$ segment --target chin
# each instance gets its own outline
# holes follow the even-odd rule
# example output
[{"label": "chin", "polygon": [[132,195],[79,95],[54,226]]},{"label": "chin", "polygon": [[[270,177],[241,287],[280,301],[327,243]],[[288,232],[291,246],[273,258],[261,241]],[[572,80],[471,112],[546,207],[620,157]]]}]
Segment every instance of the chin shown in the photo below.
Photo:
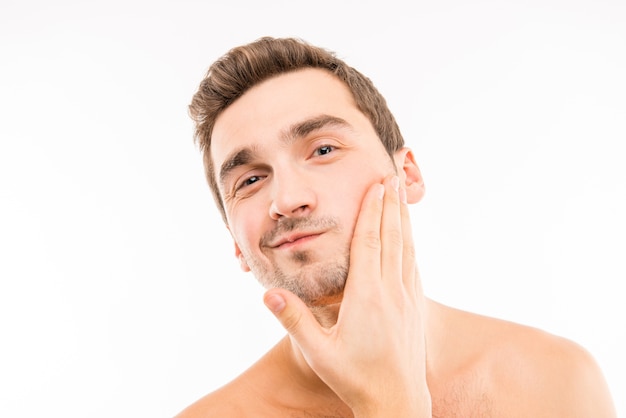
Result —
[{"label": "chin", "polygon": [[308,306],[323,306],[338,303],[342,300],[344,290],[347,278],[348,268],[344,259],[333,263],[313,266],[303,269],[297,274],[292,283],[296,285],[294,291]]},{"label": "chin", "polygon": [[265,288],[282,288],[288,290],[296,295],[309,307],[320,307],[339,303],[342,299],[347,276],[347,260],[342,260],[329,263],[305,266],[288,273],[281,269],[275,269],[271,272],[263,272],[266,274],[256,275]]}]

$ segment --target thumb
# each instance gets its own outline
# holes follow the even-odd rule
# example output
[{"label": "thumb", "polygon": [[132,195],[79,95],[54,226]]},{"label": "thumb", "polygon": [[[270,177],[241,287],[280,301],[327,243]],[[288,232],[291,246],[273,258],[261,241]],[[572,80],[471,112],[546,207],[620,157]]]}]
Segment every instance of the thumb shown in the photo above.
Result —
[{"label": "thumb", "polygon": [[267,291],[264,296],[264,303],[277,318],[282,325],[286,330],[305,351],[309,348],[314,348],[323,336],[323,332],[322,328],[310,310],[302,300],[288,290],[276,288]]}]

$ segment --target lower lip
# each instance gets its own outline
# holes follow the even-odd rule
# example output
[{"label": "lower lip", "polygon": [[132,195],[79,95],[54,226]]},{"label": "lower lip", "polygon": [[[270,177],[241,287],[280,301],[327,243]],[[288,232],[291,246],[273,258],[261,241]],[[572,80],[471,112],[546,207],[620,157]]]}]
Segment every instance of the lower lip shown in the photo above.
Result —
[{"label": "lower lip", "polygon": [[319,236],[320,235],[308,235],[310,236],[305,236],[296,240],[292,242],[288,242],[284,243],[277,247],[277,248],[282,249],[290,249],[296,246],[298,246],[309,242],[313,240]]}]

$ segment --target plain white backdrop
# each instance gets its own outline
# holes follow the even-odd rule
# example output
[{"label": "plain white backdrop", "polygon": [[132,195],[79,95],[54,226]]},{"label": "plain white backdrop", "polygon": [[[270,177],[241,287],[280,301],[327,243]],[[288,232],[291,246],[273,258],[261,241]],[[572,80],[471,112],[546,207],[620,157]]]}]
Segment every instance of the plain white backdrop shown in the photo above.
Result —
[{"label": "plain white backdrop", "polygon": [[231,243],[204,180],[200,154],[194,144],[187,106],[209,64],[230,48],[265,35],[298,37],[330,49],[371,78],[385,96],[422,170],[428,189],[424,200],[412,209],[421,272],[427,296],[449,305],[542,328],[580,343],[593,354],[603,369],[621,415],[626,414],[626,313],[623,283],[626,279],[626,151],[626,3],[620,0],[438,1],[161,1],[117,0],[104,2],[0,0],[0,417],[168,417],[242,372],[284,334],[262,302],[263,290],[251,275],[239,272]]}]

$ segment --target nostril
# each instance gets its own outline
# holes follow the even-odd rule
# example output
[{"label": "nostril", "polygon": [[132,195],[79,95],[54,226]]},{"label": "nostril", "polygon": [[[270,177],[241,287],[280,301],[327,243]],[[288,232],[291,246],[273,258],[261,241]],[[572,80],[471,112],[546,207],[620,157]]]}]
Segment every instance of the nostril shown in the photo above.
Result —
[{"label": "nostril", "polygon": [[304,212],[308,209],[308,205],[302,205],[294,210],[293,213],[299,213]]},{"label": "nostril", "polygon": [[274,176],[273,188],[271,189],[269,213],[271,218],[275,220],[284,217],[303,216],[312,211],[316,204],[316,195],[310,187],[303,187],[303,181],[294,177],[281,177],[283,181],[280,185],[277,180],[278,176]]}]

